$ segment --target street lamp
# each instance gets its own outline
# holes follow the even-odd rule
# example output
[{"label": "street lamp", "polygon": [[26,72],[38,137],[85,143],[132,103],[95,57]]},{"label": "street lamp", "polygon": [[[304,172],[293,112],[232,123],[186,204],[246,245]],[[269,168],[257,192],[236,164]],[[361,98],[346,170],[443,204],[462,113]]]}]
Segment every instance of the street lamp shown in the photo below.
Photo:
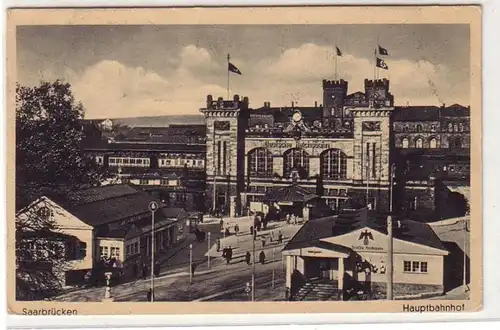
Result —
[{"label": "street lamp", "polygon": [[157,210],[158,210],[159,206],[157,202],[155,201],[151,201],[148,206],[149,209],[151,213],[151,267],[151,298],[151,302],[155,301],[154,300],[154,269],[155,263],[154,265],[155,239],[154,235],[155,225],[155,219],[154,215]]},{"label": "street lamp", "polygon": [[193,246],[191,243],[189,246],[189,253],[190,251],[189,259],[189,263],[190,267],[189,271],[190,277],[190,285],[192,282],[193,273],[193,269],[192,266],[193,268],[192,262],[193,264],[192,255],[192,250]]},{"label": "street lamp", "polygon": [[210,269],[210,255],[211,243],[210,245],[211,232],[208,232],[208,247],[207,256],[208,260],[207,258],[208,269]]}]

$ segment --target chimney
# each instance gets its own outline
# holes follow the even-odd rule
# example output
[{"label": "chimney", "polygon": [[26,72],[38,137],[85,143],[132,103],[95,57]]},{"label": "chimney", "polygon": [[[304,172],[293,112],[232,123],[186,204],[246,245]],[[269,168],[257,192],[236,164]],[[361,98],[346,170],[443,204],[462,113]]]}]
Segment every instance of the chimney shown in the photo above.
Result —
[{"label": "chimney", "polygon": [[292,100],[291,105],[292,109],[294,106],[294,102]]},{"label": "chimney", "polygon": [[239,102],[240,98],[239,95],[235,94],[237,95],[234,95],[233,100],[235,102]]},{"label": "chimney", "polygon": [[213,98],[212,95],[207,95],[207,101],[206,99],[207,105],[207,109],[210,109],[212,105]]},{"label": "chimney", "polygon": [[315,108],[317,108],[318,104],[317,100],[316,102],[315,100]]}]

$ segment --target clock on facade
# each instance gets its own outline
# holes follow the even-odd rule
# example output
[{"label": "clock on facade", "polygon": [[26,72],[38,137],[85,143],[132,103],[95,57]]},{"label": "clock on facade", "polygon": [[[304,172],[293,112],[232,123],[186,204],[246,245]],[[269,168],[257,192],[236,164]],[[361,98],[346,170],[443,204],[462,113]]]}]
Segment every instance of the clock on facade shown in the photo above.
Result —
[{"label": "clock on facade", "polygon": [[295,112],[292,117],[292,118],[294,122],[297,122],[301,121],[302,117],[301,113],[299,112]]}]

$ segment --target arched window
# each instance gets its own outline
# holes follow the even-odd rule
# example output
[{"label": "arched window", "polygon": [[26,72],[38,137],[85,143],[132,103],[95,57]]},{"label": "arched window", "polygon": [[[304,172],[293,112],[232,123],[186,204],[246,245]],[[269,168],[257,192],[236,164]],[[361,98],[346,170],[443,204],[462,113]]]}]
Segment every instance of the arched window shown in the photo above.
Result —
[{"label": "arched window", "polygon": [[418,124],[416,126],[416,131],[418,132],[422,132],[422,125]]},{"label": "arched window", "polygon": [[409,146],[409,139],[405,137],[405,138],[402,139],[402,148],[408,148]]},{"label": "arched window", "polygon": [[303,150],[298,148],[293,148],[295,149],[290,149],[285,152],[283,156],[284,158],[284,176],[289,178],[293,170],[297,170],[301,178],[307,177],[309,173],[309,156],[307,152]]},{"label": "arched window", "polygon": [[456,122],[454,125],[454,132],[458,132],[459,131],[458,126],[458,125]]},{"label": "arched window", "polygon": [[345,179],[347,176],[347,157],[344,152],[338,149],[330,149],[323,152],[320,157],[321,167],[321,174],[323,178],[332,179]]},{"label": "arched window", "polygon": [[271,177],[273,174],[273,163],[272,156],[271,152],[267,149],[263,148],[257,148],[252,150],[247,154],[248,160],[248,171],[250,176],[267,177]]},{"label": "arched window", "polygon": [[422,138],[418,138],[415,143],[415,147],[418,148],[423,148],[423,142]]},{"label": "arched window", "polygon": [[452,123],[448,123],[448,130],[449,132],[453,132],[453,124]]},{"label": "arched window", "polygon": [[462,132],[464,131],[464,127],[463,123],[459,123],[459,131]]},{"label": "arched window", "polygon": [[437,148],[437,142],[436,138],[432,137],[429,141],[429,144],[430,148]]}]

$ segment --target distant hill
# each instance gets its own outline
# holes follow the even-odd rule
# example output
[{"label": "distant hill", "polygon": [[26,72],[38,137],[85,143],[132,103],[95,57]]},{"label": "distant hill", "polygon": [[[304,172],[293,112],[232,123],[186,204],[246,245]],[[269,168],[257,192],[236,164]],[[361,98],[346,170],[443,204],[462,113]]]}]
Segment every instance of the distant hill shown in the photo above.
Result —
[{"label": "distant hill", "polygon": [[139,117],[124,118],[110,119],[114,122],[131,127],[165,127],[173,124],[196,125],[204,124],[204,117],[201,115],[167,115],[163,116]]}]

